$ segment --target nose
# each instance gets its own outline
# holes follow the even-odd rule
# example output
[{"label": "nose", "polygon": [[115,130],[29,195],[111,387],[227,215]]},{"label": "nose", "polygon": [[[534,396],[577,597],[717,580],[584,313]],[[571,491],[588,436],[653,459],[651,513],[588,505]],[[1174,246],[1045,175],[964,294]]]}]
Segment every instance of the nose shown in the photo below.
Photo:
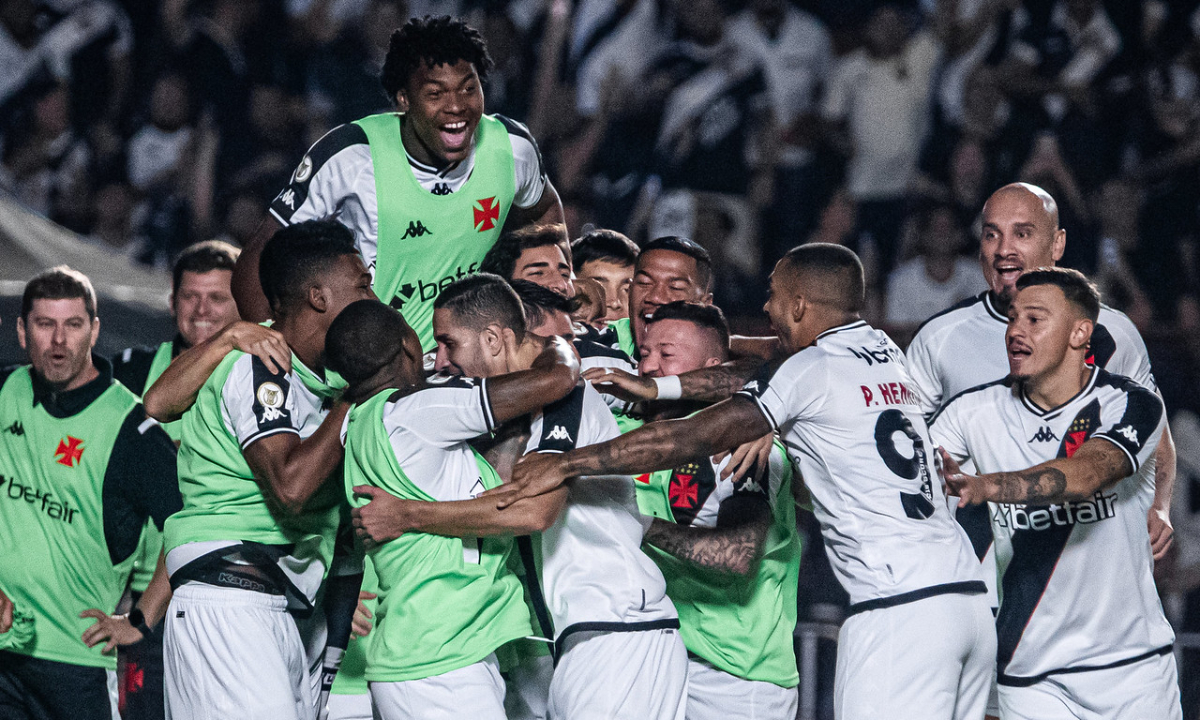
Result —
[{"label": "nose", "polygon": [[642,358],[639,368],[640,374],[645,377],[659,377],[661,374],[661,366],[657,357],[652,353]]},{"label": "nose", "polygon": [[1014,244],[1012,240],[1012,236],[1006,232],[998,233],[994,255],[1000,258],[1006,257],[1014,251]]},{"label": "nose", "polygon": [[441,372],[450,366],[448,355],[443,346],[439,344],[436,351],[434,368],[435,372]]}]

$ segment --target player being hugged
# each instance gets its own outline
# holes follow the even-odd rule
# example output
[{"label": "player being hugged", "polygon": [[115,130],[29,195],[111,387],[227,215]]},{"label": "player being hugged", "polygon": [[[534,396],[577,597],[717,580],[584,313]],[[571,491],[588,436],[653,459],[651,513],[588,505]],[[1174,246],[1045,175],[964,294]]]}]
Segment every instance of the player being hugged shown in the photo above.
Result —
[{"label": "player being hugged", "polygon": [[[858,317],[865,298],[862,265],[852,251],[838,245],[810,244],[789,250],[772,273],[767,312],[788,357],[775,373],[750,382],[739,394],[687,418],[649,424],[618,439],[558,455],[529,455],[516,467],[512,484],[494,493],[499,505],[552,490],[567,479],[604,473],[637,473],[672,468],[690,460],[724,451],[778,429],[811,494],[832,565],[851,598],[850,615],[840,632],[834,712],[843,720],[874,718],[979,718],[984,711],[996,638],[977,562],[948,510],[932,468],[932,447],[898,347]],[[727,365],[681,375],[677,389],[683,399],[713,399],[730,390],[738,374]]]},{"label": "player being hugged", "polygon": [[[1017,282],[1006,335],[1010,376],[968,391],[951,400],[932,422],[931,434],[947,455],[946,481],[963,504],[988,502],[995,541],[1001,600],[997,619],[999,703],[1002,717],[1048,720],[1085,717],[1181,719],[1172,630],[1165,617],[1153,581],[1151,547],[1144,521],[1155,495],[1154,456],[1166,423],[1162,403],[1150,389],[1086,362],[1100,306],[1100,295],[1082,274],[1070,269],[1044,268],[1024,273]],[[982,476],[963,475],[956,464],[969,459]]]}]

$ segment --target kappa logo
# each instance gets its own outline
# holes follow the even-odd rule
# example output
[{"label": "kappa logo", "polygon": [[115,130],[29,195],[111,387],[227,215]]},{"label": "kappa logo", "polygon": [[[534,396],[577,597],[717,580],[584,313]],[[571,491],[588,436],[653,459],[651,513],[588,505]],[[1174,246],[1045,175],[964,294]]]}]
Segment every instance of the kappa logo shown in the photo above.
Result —
[{"label": "kappa logo", "polygon": [[1059,439],[1049,426],[1044,426],[1040,428],[1028,442],[1030,443],[1037,442],[1048,442],[1060,440]]},{"label": "kappa logo", "polygon": [[22,423],[19,421],[15,421],[5,429],[10,434],[17,436],[23,436],[25,433]]},{"label": "kappa logo", "polygon": [[482,199],[476,201],[476,205],[473,209],[474,224],[478,232],[487,231],[493,229],[499,219],[500,207],[494,196],[490,198]]},{"label": "kappa logo", "polygon": [[440,182],[435,184],[430,193],[436,196],[443,196],[452,194],[452,190],[447,183]]},{"label": "kappa logo", "polygon": [[293,210],[295,210],[295,191],[289,188],[280,194],[279,200]]},{"label": "kappa logo", "polygon": [[80,461],[84,450],[83,441],[72,436],[68,435],[65,439],[61,439],[54,454],[57,462],[68,467],[76,467]]},{"label": "kappa logo", "polygon": [[263,382],[256,391],[256,397],[263,410],[261,422],[270,422],[278,419],[284,415],[282,408],[284,403],[284,393],[280,386],[272,382]]},{"label": "kappa logo", "polygon": [[766,387],[766,382],[759,380],[751,380],[745,384],[743,389],[755,396],[761,396]]},{"label": "kappa logo", "polygon": [[560,425],[555,425],[547,436],[548,439],[555,440],[564,440],[570,442],[574,442],[566,428]]},{"label": "kappa logo", "polygon": [[433,234],[421,221],[417,220],[418,221],[410,221],[406,230],[401,239],[417,238]]},{"label": "kappa logo", "polygon": [[1121,435],[1135,445],[1139,443],[1139,436],[1135,429],[1130,424],[1116,429],[1115,432]]}]

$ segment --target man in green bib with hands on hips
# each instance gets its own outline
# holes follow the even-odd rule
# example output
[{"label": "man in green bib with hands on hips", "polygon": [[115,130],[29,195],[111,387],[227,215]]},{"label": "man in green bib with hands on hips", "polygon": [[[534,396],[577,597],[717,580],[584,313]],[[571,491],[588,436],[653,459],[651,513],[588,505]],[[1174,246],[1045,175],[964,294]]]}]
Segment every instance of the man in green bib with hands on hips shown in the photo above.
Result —
[{"label": "man in green bib with hands on hips", "polygon": [[31,364],[0,371],[0,586],[13,604],[0,614],[0,663],[0,717],[36,720],[108,720],[116,716],[116,646],[140,642],[162,618],[170,593],[162,563],[129,616],[111,616],[126,587],[141,532],[149,518],[158,527],[180,507],[174,444],[162,429],[145,415],[134,394],[114,380],[110,363],[92,353],[99,334],[95,293],[87,277],[62,265],[37,275],[25,287],[17,331]]},{"label": "man in green bib with hands on hips", "polygon": [[445,17],[413,19],[393,34],[380,80],[399,112],[374,115],[333,129],[308,150],[287,185],[269,206],[271,215],[242,254],[234,277],[234,293],[244,320],[265,320],[268,311],[256,275],[263,244],[282,226],[310,219],[334,218],[352,230],[364,263],[373,274],[375,295],[401,313],[416,332],[426,353],[434,348],[432,325],[433,301],[449,283],[474,272],[502,231],[536,223],[564,222],[559,196],[545,175],[535,140],[524,125],[499,115],[485,115],[482,84],[493,64],[480,33],[460,20]]}]

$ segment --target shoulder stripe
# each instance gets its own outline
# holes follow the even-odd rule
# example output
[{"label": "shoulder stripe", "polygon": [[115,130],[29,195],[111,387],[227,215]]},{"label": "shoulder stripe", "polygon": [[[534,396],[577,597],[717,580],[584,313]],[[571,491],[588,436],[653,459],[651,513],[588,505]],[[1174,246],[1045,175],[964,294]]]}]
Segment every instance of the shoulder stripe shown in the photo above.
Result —
[{"label": "shoulder stripe", "polygon": [[492,115],[498,121],[503,124],[510,135],[515,135],[523,138],[531,144],[536,154],[539,174],[546,176],[545,165],[541,152],[537,142],[532,134],[524,124],[499,114]]},{"label": "shoulder stripe", "polygon": [[316,142],[301,159],[300,163],[292,174],[288,184],[271,203],[270,208],[273,214],[285,224],[289,224],[293,212],[305,204],[312,179],[330,159],[343,150],[356,145],[368,145],[367,133],[356,123],[347,123],[331,130]]},{"label": "shoulder stripe", "polygon": [[545,407],[543,411],[541,437],[535,452],[565,452],[575,449],[579,439],[586,386],[581,383],[563,398]]},{"label": "shoulder stripe", "polygon": [[965,299],[935,314],[928,318],[918,326],[916,333],[920,333],[923,328],[931,322],[955,311],[965,309],[983,301],[987,291],[985,291],[977,296]]},{"label": "shoulder stripe", "polygon": [[636,365],[626,353],[618,349],[587,339],[581,338],[577,338],[574,342],[575,347],[581,358],[600,357],[607,357],[624,361],[632,365]]},{"label": "shoulder stripe", "polygon": [[1003,385],[1011,387],[1013,383],[1012,379],[1007,376],[1003,378],[978,385],[964,390],[958,393],[949,399],[928,418],[927,423],[931,425],[949,405],[959,398],[972,393],[979,392],[994,386]]}]

